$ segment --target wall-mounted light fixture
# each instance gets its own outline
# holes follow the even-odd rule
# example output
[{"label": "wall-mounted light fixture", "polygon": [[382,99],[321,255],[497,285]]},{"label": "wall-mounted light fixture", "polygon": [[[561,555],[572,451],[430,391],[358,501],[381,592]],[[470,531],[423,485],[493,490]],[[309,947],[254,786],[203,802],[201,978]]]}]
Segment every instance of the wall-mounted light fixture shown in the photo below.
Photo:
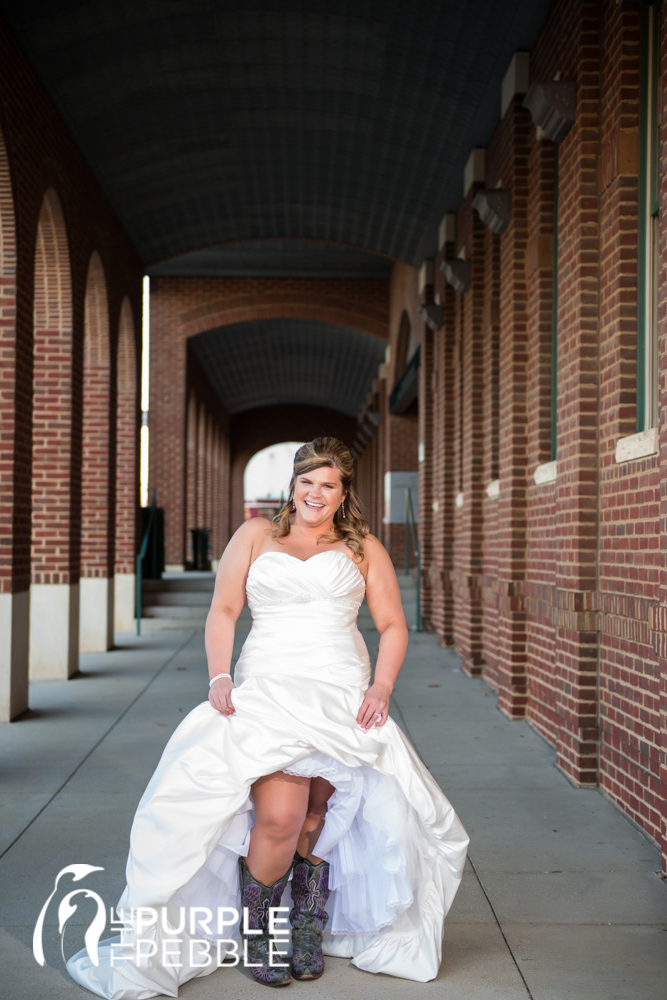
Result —
[{"label": "wall-mounted light fixture", "polygon": [[351,451],[354,457],[359,457],[372,437],[375,431],[381,422],[381,415],[379,411],[369,410],[360,418],[356,436]]},{"label": "wall-mounted light fixture", "polygon": [[444,275],[446,280],[459,294],[463,294],[468,288],[470,284],[470,276],[471,266],[469,261],[465,261],[458,258],[454,258],[441,262],[440,269]]},{"label": "wall-mounted light fixture", "polygon": [[473,207],[479,214],[481,219],[494,234],[500,235],[506,230],[511,218],[511,194],[510,190],[494,189],[487,189],[476,192],[473,201]]},{"label": "wall-mounted light fixture", "polygon": [[443,307],[435,303],[428,303],[418,306],[418,312],[425,323],[433,332],[437,332],[443,325]]},{"label": "wall-mounted light fixture", "polygon": [[523,106],[529,110],[535,124],[541,128],[545,136],[555,142],[562,142],[574,123],[576,116],[576,83],[572,81],[536,81],[531,86],[523,101]]}]

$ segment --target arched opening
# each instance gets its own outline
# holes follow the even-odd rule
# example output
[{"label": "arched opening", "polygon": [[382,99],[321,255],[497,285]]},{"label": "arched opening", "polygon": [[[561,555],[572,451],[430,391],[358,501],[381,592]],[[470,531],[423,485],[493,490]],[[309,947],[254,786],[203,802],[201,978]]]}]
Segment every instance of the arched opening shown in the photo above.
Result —
[{"label": "arched opening", "polygon": [[31,398],[30,385],[18,384],[19,372],[30,372],[29,344],[19,344],[16,333],[16,243],[13,194],[9,166],[3,137],[0,131],[0,343],[2,347],[2,366],[0,402],[0,522],[7,527],[0,535],[0,562],[4,568],[0,583],[0,721],[9,721],[28,707],[28,640],[30,553],[28,524],[30,505],[30,480],[29,431]]},{"label": "arched opening", "polygon": [[81,651],[105,651],[113,645],[113,544],[110,488],[113,481],[110,467],[113,457],[110,445],[110,355],[108,303],[104,270],[99,254],[94,252],[88,270],[84,310],[83,410],[80,609],[79,643]]},{"label": "arched opening", "polygon": [[197,496],[197,407],[195,393],[191,391],[188,403],[186,437],[186,465],[185,512],[186,516],[185,531],[185,565],[194,563],[194,553],[191,530],[197,526],[196,500]]},{"label": "arched opening", "polygon": [[135,612],[135,558],[137,541],[138,477],[138,440],[137,357],[134,322],[130,300],[126,297],[123,301],[120,312],[117,357],[116,461],[114,611],[114,630],[124,631],[132,629]]},{"label": "arched opening", "polygon": [[287,497],[295,452],[304,442],[287,441],[272,445],[255,453],[245,467],[243,478],[244,500],[245,519],[257,516],[272,518]]},{"label": "arched opening", "polygon": [[79,442],[80,429],[73,424],[73,374],[72,301],[69,252],[66,228],[58,195],[51,189],[45,194],[38,221],[35,252],[33,323],[34,327],[32,493],[30,636],[30,677],[36,679],[60,679],[72,676],[78,668],[78,621],[79,613],[78,568],[74,563],[72,514],[78,485],[73,468],[73,453]]}]

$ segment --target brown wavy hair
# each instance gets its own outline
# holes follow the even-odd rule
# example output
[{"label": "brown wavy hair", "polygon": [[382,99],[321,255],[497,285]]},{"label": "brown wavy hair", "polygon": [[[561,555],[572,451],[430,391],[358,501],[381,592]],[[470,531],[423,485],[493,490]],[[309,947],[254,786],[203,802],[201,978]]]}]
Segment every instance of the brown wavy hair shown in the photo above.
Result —
[{"label": "brown wavy hair", "polygon": [[339,507],[334,515],[333,530],[330,534],[320,537],[322,541],[344,541],[359,559],[363,558],[363,544],[365,536],[369,533],[369,525],[366,519],[353,483],[355,472],[354,460],[348,448],[339,440],[333,437],[322,436],[314,439],[299,448],[294,457],[293,473],[290,482],[288,497],[278,513],[273,519],[273,537],[280,539],[290,534],[293,514],[292,508],[296,481],[299,476],[324,466],[338,469],[343,488],[347,493],[344,500],[345,514],[343,518]]}]

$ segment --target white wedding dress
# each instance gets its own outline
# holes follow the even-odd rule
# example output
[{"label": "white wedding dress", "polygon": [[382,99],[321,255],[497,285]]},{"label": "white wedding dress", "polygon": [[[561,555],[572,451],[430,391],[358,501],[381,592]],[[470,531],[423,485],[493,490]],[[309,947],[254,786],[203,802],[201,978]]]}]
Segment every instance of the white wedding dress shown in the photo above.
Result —
[{"label": "white wedding dress", "polygon": [[[239,907],[238,856],[246,854],[254,816],[249,786],[259,777],[282,769],[296,775],[324,775],[335,787],[315,854],[330,862],[329,922],[324,935],[324,954],[348,958],[360,969],[425,982],[437,976],[441,958],[444,919],[460,883],[469,838],[451,806],[394,721],[363,731],[355,719],[370,679],[369,655],[355,620],[365,592],[365,578],[344,551],[330,549],[303,561],[284,552],[266,551],[251,564],[245,589],[254,621],[235,668],[234,715],[223,717],[206,700],[191,711],[174,732],[137,808],[132,829],[126,888],[116,910],[152,907],[161,918],[140,933],[146,957],[136,960],[136,924],[128,924],[120,946],[118,937],[99,943],[98,965],[84,948],[66,963],[70,975],[86,989],[111,1000],[140,1000],[158,995],[177,996],[179,984],[214,971],[227,946],[216,949],[208,942],[239,937],[236,925],[219,932],[212,922],[179,927],[179,918],[192,907]],[[203,939],[215,959],[206,966]],[[219,970],[221,990],[228,970]],[[291,905],[287,890],[281,905]]]}]

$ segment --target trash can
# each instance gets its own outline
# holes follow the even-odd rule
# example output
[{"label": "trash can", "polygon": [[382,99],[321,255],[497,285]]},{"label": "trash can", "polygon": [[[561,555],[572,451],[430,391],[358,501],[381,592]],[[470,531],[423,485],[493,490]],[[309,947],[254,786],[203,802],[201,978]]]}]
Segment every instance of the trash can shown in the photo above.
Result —
[{"label": "trash can", "polygon": [[210,564],[208,556],[210,529],[191,528],[193,552],[193,569],[197,571],[210,571]]}]

